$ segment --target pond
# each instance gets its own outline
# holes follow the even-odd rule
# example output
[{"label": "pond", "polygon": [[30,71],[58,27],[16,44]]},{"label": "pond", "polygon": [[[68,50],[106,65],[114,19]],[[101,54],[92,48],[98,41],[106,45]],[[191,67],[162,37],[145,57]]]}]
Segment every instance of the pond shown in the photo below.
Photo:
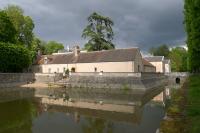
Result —
[{"label": "pond", "polygon": [[[134,107],[134,112],[118,111],[118,112],[110,110],[104,109],[95,109],[81,108],[69,106],[55,105],[48,104],[48,102],[44,103],[42,97],[38,98],[34,97],[23,97],[24,94],[20,92],[20,93],[14,95],[16,98],[10,95],[6,96],[6,100],[1,100],[0,103],[0,133],[68,133],[123,133],[155,133],[159,126],[160,122],[163,118],[165,113],[164,108],[162,105],[156,103],[150,102],[141,107]],[[130,106],[124,105],[119,105],[123,108],[130,108]],[[108,106],[112,108],[112,103]],[[29,94],[33,94],[32,90]],[[0,95],[2,99],[2,95]]]}]

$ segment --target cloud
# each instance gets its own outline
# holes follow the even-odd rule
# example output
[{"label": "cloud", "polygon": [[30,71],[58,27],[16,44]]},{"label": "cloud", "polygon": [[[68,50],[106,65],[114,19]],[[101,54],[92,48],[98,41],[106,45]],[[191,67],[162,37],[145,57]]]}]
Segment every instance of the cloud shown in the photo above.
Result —
[{"label": "cloud", "polygon": [[115,35],[114,42],[118,48],[125,47],[139,47],[141,50],[146,51],[153,46],[157,46],[164,43],[170,46],[185,44],[185,36],[183,21],[183,0],[47,0],[5,0],[0,0],[0,8],[4,7],[8,4],[15,4],[21,6],[25,10],[25,14],[31,16],[35,23],[35,29],[34,31],[36,35],[45,40],[54,40],[62,42],[66,45],[81,44],[82,47],[86,41],[81,37],[82,29],[86,26],[87,22],[87,18],[93,11],[97,11],[103,15],[108,16],[113,19],[115,24],[113,28]]}]

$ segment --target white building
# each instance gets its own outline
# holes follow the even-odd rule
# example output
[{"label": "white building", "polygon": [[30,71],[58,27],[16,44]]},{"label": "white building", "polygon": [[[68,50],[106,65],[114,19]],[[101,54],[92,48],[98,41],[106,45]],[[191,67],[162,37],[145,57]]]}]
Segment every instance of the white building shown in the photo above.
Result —
[{"label": "white building", "polygon": [[155,68],[152,64],[147,62],[146,60],[144,61],[141,54],[139,49],[137,48],[121,49],[109,50],[90,52],[80,52],[79,48],[77,47],[76,47],[73,52],[69,53],[52,55],[45,55],[38,59],[37,63],[33,66],[33,70],[34,72],[45,73],[62,73],[66,70],[68,69],[69,71],[76,72],[128,72],[155,72]]},{"label": "white building", "polygon": [[164,58],[164,56],[153,56],[149,57],[145,57],[144,59],[145,59],[156,67],[156,72],[164,73],[171,72],[171,67],[170,60]]}]

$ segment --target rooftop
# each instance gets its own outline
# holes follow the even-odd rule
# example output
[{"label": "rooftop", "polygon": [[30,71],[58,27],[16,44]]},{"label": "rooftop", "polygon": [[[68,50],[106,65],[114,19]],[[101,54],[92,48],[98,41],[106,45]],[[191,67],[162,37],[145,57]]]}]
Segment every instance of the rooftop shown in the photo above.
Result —
[{"label": "rooftop", "polygon": [[142,61],[144,66],[156,67],[153,65],[145,59],[143,57]]},{"label": "rooftop", "polygon": [[145,57],[144,59],[150,62],[159,62],[164,60],[164,56],[152,56],[150,57]]},{"label": "rooftop", "polygon": [[131,48],[127,49],[123,49],[107,50],[102,51],[84,52],[80,52],[76,57],[74,53],[65,54],[49,55],[43,55],[37,62],[37,64],[44,64],[44,57],[47,57],[48,59],[48,64],[64,64],[81,63],[86,63],[103,62],[118,62],[133,61],[135,60],[136,54],[140,50],[137,48]]}]

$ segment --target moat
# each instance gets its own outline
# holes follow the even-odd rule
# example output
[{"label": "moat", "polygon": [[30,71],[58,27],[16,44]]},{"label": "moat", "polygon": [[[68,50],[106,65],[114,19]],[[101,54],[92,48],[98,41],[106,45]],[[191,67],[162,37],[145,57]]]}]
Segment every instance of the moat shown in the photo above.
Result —
[{"label": "moat", "polygon": [[102,111],[92,112],[89,110],[84,110],[73,108],[53,107],[46,107],[41,104],[38,100],[34,99],[28,99],[24,100],[19,100],[7,102],[0,103],[0,119],[1,117],[0,126],[0,133],[13,133],[17,132],[24,133],[46,133],[44,132],[53,133],[64,133],[68,132],[73,133],[122,133],[120,132],[129,133],[155,133],[155,132],[159,126],[159,122],[161,121],[164,116],[164,108],[159,105],[150,103],[144,106],[143,110],[137,114],[127,114],[111,112]]},{"label": "moat", "polygon": [[[1,90],[0,95],[0,119],[1,117],[0,126],[0,133],[44,133],[44,132],[51,133],[64,133],[68,132],[73,133],[122,133],[120,132],[129,133],[155,133],[159,126],[160,122],[163,118],[165,114],[164,107],[163,105],[150,101],[144,105],[138,106],[139,105],[116,104],[96,103],[89,104],[90,108],[86,108],[87,104],[84,104],[83,106],[76,101],[71,101],[71,106],[64,106],[66,105],[70,105],[70,101],[63,98],[60,92],[54,91],[54,93],[41,91],[36,93],[41,93],[44,94],[36,97],[34,89],[29,89],[13,88],[12,92],[10,93]],[[78,108],[80,104],[83,108]],[[64,103],[62,104],[55,104],[57,103]],[[113,101],[117,99],[115,97]],[[44,95],[46,92],[46,96]]]}]

